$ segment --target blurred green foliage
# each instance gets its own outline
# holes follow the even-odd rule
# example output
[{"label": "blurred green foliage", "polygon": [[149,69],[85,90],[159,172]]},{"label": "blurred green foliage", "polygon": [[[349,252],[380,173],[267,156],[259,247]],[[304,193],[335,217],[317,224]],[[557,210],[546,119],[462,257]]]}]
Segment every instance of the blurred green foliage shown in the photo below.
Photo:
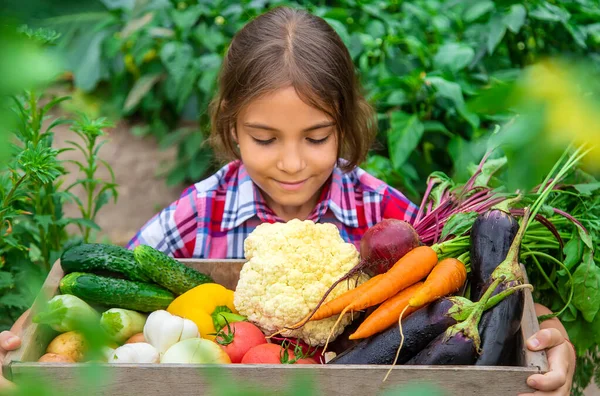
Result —
[{"label": "blurred green foliage", "polygon": [[[40,29],[17,28],[10,24],[4,24],[0,46],[0,69],[5,77],[0,82],[0,145],[2,149],[0,165],[0,331],[9,329],[14,321],[31,305],[51,266],[69,244],[89,239],[91,229],[100,229],[94,221],[97,211],[112,197],[116,198],[114,179],[110,182],[96,179],[94,174],[99,165],[97,155],[101,145],[95,139],[103,133],[100,128],[108,126],[102,120],[92,121],[81,115],[81,122],[49,116],[52,107],[69,98],[65,97],[52,98],[40,93],[55,78],[60,69],[58,61],[47,53],[47,47],[59,37],[56,32]],[[73,123],[74,136],[79,135],[87,149],[87,164],[78,164],[84,176],[73,185],[66,188],[62,186],[66,173],[60,154],[68,149],[59,150],[53,147],[54,129],[57,125]],[[64,204],[71,200],[80,203],[78,198],[69,190],[81,184],[88,193],[87,205],[80,205],[82,218],[68,218],[63,211]],[[83,237],[73,234],[66,229],[71,225],[79,227]],[[82,148],[77,142],[72,142],[73,147]]]},{"label": "blurred green foliage", "polygon": [[75,85],[80,90],[105,95],[111,106],[124,116],[146,122],[145,127],[135,128],[135,133],[153,133],[164,147],[178,145],[178,162],[170,171],[168,182],[196,181],[216,167],[210,150],[203,145],[208,129],[207,105],[215,89],[215,79],[228,44],[237,30],[254,17],[272,7],[283,4],[305,8],[324,18],[337,30],[349,49],[370,100],[377,107],[380,130],[378,144],[364,166],[374,175],[399,188],[414,200],[418,200],[428,174],[438,169],[451,174],[465,144],[488,134],[495,124],[506,120],[508,115],[470,109],[464,105],[492,83],[512,81],[522,73],[523,68],[548,55],[586,55],[600,70],[600,14],[595,0],[465,1],[419,0],[364,1],[352,0],[313,1],[254,0],[232,1],[106,0],[93,4],[94,10],[51,18],[47,21],[64,34],[60,46],[66,50]]}]

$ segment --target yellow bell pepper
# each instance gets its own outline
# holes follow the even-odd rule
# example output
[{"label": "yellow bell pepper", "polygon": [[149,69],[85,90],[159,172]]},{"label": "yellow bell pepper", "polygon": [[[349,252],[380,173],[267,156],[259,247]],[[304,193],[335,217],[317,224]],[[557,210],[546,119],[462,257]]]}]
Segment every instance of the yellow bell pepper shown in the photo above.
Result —
[{"label": "yellow bell pepper", "polygon": [[244,316],[239,315],[233,304],[234,292],[221,285],[214,283],[205,283],[191,289],[174,299],[168,307],[167,311],[172,314],[188,319],[194,322],[197,326],[202,338],[214,340],[217,332],[228,323],[246,320]]}]

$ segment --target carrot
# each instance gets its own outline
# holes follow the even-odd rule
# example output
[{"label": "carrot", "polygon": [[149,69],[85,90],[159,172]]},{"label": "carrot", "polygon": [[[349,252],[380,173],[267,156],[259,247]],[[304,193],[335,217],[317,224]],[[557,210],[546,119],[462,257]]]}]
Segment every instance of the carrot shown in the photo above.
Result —
[{"label": "carrot", "polygon": [[346,310],[362,310],[381,303],[406,288],[425,278],[430,273],[437,263],[437,255],[431,247],[427,246],[421,246],[412,250],[395,263],[393,267],[387,272],[382,277],[377,284],[377,287],[372,289],[367,293],[363,293],[359,297],[346,307]]},{"label": "carrot", "polygon": [[[397,321],[401,313],[408,304],[413,295],[422,287],[423,282],[418,282],[413,285],[401,291],[397,294],[384,302],[364,320],[355,332],[349,336],[350,340],[360,339],[369,337],[386,329]],[[408,308],[408,314],[417,310],[417,308]]]},{"label": "carrot", "polygon": [[[466,280],[466,267],[460,260],[452,258],[448,258],[442,260],[436,265],[428,276],[423,285],[409,301],[408,305],[404,309],[400,315],[398,322],[401,337],[401,341],[395,358],[392,367],[395,365],[404,341],[404,336],[401,321],[406,310],[413,309],[417,309],[434,301],[448,294],[458,291],[463,285]],[[391,371],[391,367],[384,380],[385,381]]]},{"label": "carrot", "polygon": [[430,273],[437,263],[437,254],[430,246],[420,246],[410,251],[394,264],[382,277],[377,283],[377,287],[375,287],[362,294],[342,311],[338,319],[332,329],[325,345],[325,350],[332,334],[344,315],[349,311],[362,310],[381,303],[406,288],[425,278]]},{"label": "carrot", "polygon": [[364,282],[355,288],[348,290],[339,296],[323,305],[322,305],[314,312],[310,313],[300,321],[293,325],[280,330],[273,334],[266,337],[270,338],[279,334],[286,329],[293,330],[303,326],[306,322],[324,319],[339,313],[349,304],[358,297],[358,296],[372,288],[384,274],[379,274]]},{"label": "carrot", "polygon": [[374,287],[377,282],[382,278],[384,274],[380,274],[371,278],[357,287],[349,290],[345,292],[341,295],[321,306],[315,313],[310,320],[312,321],[325,319],[339,313],[361,295],[367,292]]},{"label": "carrot", "polygon": [[460,261],[454,258],[445,258],[436,265],[428,276],[422,288],[410,299],[409,304],[412,307],[421,307],[430,303],[442,297],[457,291],[463,286],[466,280],[467,274],[465,265]]}]

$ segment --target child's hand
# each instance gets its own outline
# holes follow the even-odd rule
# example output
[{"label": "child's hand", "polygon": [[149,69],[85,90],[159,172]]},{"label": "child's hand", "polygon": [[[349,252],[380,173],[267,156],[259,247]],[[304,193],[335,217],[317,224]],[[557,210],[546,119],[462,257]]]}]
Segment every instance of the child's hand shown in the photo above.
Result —
[{"label": "child's hand", "polygon": [[[554,318],[540,324],[540,331],[533,335],[527,342],[527,348],[533,351],[546,350],[549,366],[549,371],[545,374],[535,374],[530,376],[527,381],[528,385],[537,391],[533,393],[521,394],[521,396],[545,395],[562,396],[566,396],[570,395],[576,360],[576,355],[573,347],[567,339],[566,331],[558,319]],[[536,304],[536,315],[542,315],[552,313],[546,308]]]},{"label": "child's hand", "polygon": [[[8,331],[3,331],[0,335],[0,371],[7,351],[15,350],[21,346],[21,339],[14,334]],[[0,391],[5,390],[11,387],[15,387],[13,383],[5,379],[3,375],[0,375]]]}]

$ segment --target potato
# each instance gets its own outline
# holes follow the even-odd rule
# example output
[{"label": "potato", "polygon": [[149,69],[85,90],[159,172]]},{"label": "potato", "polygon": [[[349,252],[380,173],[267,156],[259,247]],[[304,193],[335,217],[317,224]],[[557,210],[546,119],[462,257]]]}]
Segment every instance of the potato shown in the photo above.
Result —
[{"label": "potato", "polygon": [[76,363],[73,359],[68,356],[58,354],[54,353],[47,353],[45,354],[39,358],[38,362],[53,363]]},{"label": "potato", "polygon": [[46,352],[66,356],[77,362],[81,362],[83,360],[88,348],[87,342],[81,333],[74,331],[63,333],[54,338],[47,347]]},{"label": "potato", "polygon": [[143,333],[137,333],[130,337],[125,343],[125,344],[142,342],[146,342]]}]

